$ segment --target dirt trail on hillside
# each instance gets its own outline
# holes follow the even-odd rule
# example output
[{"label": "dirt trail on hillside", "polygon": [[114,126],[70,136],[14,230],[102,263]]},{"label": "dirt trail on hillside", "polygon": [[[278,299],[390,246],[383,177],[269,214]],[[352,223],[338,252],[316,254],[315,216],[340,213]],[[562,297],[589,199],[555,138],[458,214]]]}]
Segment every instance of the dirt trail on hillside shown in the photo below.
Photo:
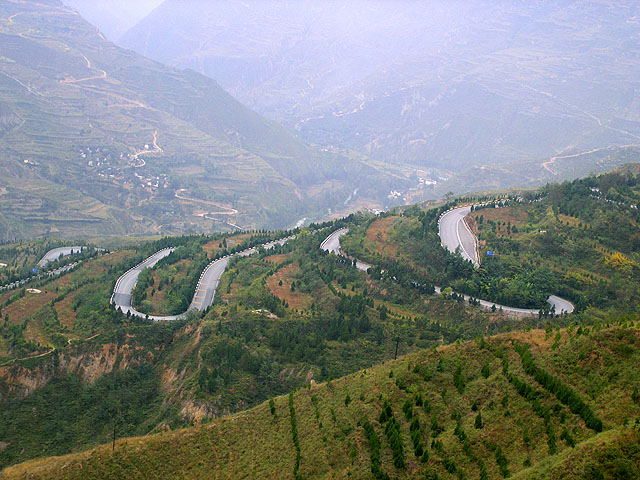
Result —
[{"label": "dirt trail on hillside", "polygon": [[552,168],[552,167],[557,160],[572,158],[575,158],[586,155],[613,148],[621,149],[625,148],[636,147],[640,146],[640,145],[636,144],[629,144],[625,145],[605,147],[594,149],[584,152],[569,155],[565,155],[552,157],[549,161],[542,163],[542,167],[554,175],[560,174]]}]

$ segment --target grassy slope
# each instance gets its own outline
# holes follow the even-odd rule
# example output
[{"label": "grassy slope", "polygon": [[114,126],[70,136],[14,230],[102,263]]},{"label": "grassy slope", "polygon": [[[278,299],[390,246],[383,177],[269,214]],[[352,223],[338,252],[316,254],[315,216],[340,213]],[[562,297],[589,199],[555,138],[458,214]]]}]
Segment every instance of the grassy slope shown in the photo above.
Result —
[{"label": "grassy slope", "polygon": [[[370,450],[360,422],[366,418],[371,422],[381,442],[382,468],[393,477],[423,478],[425,471],[436,472],[443,478],[452,478],[444,471],[443,460],[448,459],[470,479],[479,476],[478,460],[482,459],[490,478],[500,478],[495,458],[495,448],[499,446],[507,460],[507,469],[518,478],[556,478],[586,478],[597,469],[607,478],[624,467],[635,479],[638,457],[638,432],[621,426],[626,418],[632,421],[640,416],[640,407],[630,399],[630,389],[639,376],[640,334],[637,328],[616,327],[584,335],[563,330],[559,341],[542,331],[502,335],[488,339],[484,347],[477,341],[417,353],[338,380],[299,391],[293,396],[301,451],[300,473],[302,477],[365,478],[370,477]],[[267,403],[201,427],[118,441],[114,454],[108,446],[70,456],[38,460],[6,469],[2,478],[186,478],[291,478],[295,461],[287,396],[275,399],[276,416],[272,417]],[[512,340],[528,343],[538,365],[552,372],[574,388],[604,422],[604,433],[596,434],[523,371],[518,357],[511,345]],[[501,362],[494,354],[503,348],[509,361],[509,371],[542,392],[541,403],[552,408],[551,423],[556,433],[558,454],[549,457],[544,422],[533,413],[530,402],[518,395],[501,371]],[[400,427],[407,467],[399,470],[393,466],[390,447],[378,421],[382,403],[381,398],[388,399]],[[432,411],[427,415],[425,407],[412,407],[421,424],[421,440],[429,452],[427,465],[418,462],[412,451],[408,422],[401,410],[407,398],[413,403],[418,391],[430,405]],[[460,413],[460,426],[466,433],[471,450],[466,455],[454,432],[456,421],[451,419],[454,412]],[[432,417],[445,429],[437,438],[442,449],[432,448],[429,425]],[[461,363],[465,386],[460,394],[453,383],[454,371]],[[559,437],[565,426],[577,443],[575,449],[569,448]],[[473,428],[476,412],[471,409],[476,401],[484,423],[483,429]],[[486,361],[490,366],[490,375],[485,379],[479,372]],[[414,373],[416,365],[432,379]]]},{"label": "grassy slope", "polygon": [[[314,379],[318,382],[366,368],[393,357],[397,336],[401,337],[399,348],[401,354],[476,336],[487,331],[497,332],[517,326],[512,322],[498,321],[442,298],[424,298],[391,282],[372,281],[367,275],[322,254],[318,246],[327,233],[323,231],[288,244],[289,253],[270,252],[243,259],[223,276],[218,301],[203,319],[198,318],[184,325],[171,324],[177,334],[167,343],[153,338],[158,325],[144,325],[142,334],[137,331],[141,322],[124,318],[107,307],[115,279],[127,269],[171,241],[206,242],[207,249],[218,248],[222,237],[190,237],[186,239],[160,240],[87,260],[71,273],[43,282],[33,282],[28,286],[40,289],[41,294],[29,294],[18,291],[0,292],[0,398],[5,410],[13,413],[0,424],[0,441],[12,444],[0,454],[1,467],[43,455],[65,454],[105,442],[106,437],[100,433],[111,427],[112,417],[104,415],[94,422],[95,435],[73,435],[59,418],[66,418],[68,407],[78,396],[57,380],[76,381],[79,377],[81,394],[91,396],[91,384],[107,371],[129,368],[130,362],[114,357],[107,363],[100,359],[115,347],[131,352],[153,371],[154,380],[163,387],[159,393],[168,408],[176,407],[178,425],[215,418],[255,406],[272,396],[281,395]],[[147,434],[165,421],[140,406],[132,406],[133,420],[118,435]],[[338,321],[339,293],[368,295],[372,304],[365,309],[367,327],[347,304],[346,319]],[[21,245],[13,254],[34,261],[33,250],[44,247],[38,242]],[[65,427],[62,439],[51,449],[48,432],[57,425]],[[38,429],[31,429],[31,408],[47,413]],[[226,238],[227,246],[236,248],[243,235]],[[289,305],[268,300],[271,290]],[[149,344],[139,351],[138,337],[149,338]],[[61,400],[56,411],[48,399],[53,396]],[[157,273],[168,274],[172,266],[160,266]],[[384,320],[377,308],[383,306],[389,309]],[[318,267],[332,277],[322,280]],[[199,270],[184,277],[197,280]],[[111,408],[110,401],[105,397],[103,406]],[[134,378],[132,389],[142,382]],[[277,285],[281,273],[284,286]]]}]

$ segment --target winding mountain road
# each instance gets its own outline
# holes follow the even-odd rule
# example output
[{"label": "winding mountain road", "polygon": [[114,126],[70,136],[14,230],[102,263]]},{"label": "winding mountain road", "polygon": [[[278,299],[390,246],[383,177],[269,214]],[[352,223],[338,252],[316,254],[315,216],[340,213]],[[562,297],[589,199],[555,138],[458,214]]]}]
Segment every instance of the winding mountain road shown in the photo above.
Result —
[{"label": "winding mountain road", "polygon": [[[445,213],[440,219],[439,226],[442,245],[454,253],[460,246],[460,253],[467,252],[466,258],[478,266],[477,256],[476,239],[464,222],[464,218],[470,211],[470,207],[461,207]],[[488,311],[495,308],[509,315],[520,316],[536,316],[540,313],[538,309],[527,309],[507,306],[484,300],[478,299],[480,306]],[[348,232],[349,228],[342,228],[330,234],[321,244],[321,249],[334,254],[344,256],[340,247],[340,238]],[[551,306],[555,307],[555,314],[574,313],[575,307],[571,302],[557,296],[550,296],[547,301]],[[372,266],[363,262],[356,261],[356,268],[366,272]],[[436,286],[435,293],[441,294],[441,288]],[[465,301],[470,301],[470,296],[463,295]],[[474,238],[469,239],[467,233]],[[458,244],[454,240],[460,239]],[[468,249],[472,249],[470,254]]]},{"label": "winding mountain road", "polygon": [[[132,292],[140,274],[146,268],[152,268],[162,259],[171,254],[176,248],[167,248],[155,253],[144,261],[121,276],[116,283],[110,302],[124,313],[156,321],[172,321],[184,318],[189,311],[204,311],[212,305],[220,279],[226,269],[231,258],[235,255],[242,257],[256,254],[259,247],[253,247],[237,253],[220,258],[209,264],[202,273],[189,309],[180,315],[166,316],[147,315],[136,310],[132,305]],[[466,253],[466,258],[478,265],[476,239],[464,222],[464,218],[470,211],[470,207],[460,207],[444,214],[439,221],[442,245],[454,252],[460,247],[460,251]],[[333,232],[321,243],[320,248],[330,253],[343,256],[340,245],[340,238],[348,232],[349,228],[343,228]],[[479,300],[481,306],[486,309],[497,308],[504,313],[520,316],[536,316],[540,312],[535,309],[525,309],[500,305],[484,300]],[[555,313],[571,313],[575,310],[571,302],[556,296],[550,296],[548,302],[555,307]],[[283,245],[293,237],[288,237],[283,239],[261,245],[265,249],[270,249],[278,245]],[[356,259],[355,265],[358,270],[367,271],[373,266]],[[441,294],[441,288],[435,287],[436,293]],[[469,297],[465,295],[464,299],[468,301]]]},{"label": "winding mountain road", "polygon": [[[321,244],[320,248],[330,253],[332,253],[349,258],[342,252],[340,244],[340,237],[348,233],[349,229],[347,228],[343,228],[334,232],[325,239]],[[360,261],[356,259],[356,269],[366,272],[373,266],[371,265]]]},{"label": "winding mountain road", "polygon": [[53,249],[46,253],[43,257],[38,263],[38,266],[42,268],[46,267],[48,264],[58,260],[60,256],[64,257],[72,255],[81,253],[86,247],[80,246],[72,246],[70,247],[64,247]]},{"label": "winding mountain road", "polygon": [[[242,257],[252,255],[258,252],[258,247],[253,247],[232,255],[228,255],[212,262],[203,270],[190,306],[188,310],[179,315],[165,316],[148,315],[138,311],[132,306],[132,292],[142,271],[147,268],[152,268],[162,259],[171,254],[176,248],[169,248],[158,251],[138,265],[128,271],[117,280],[111,299],[111,304],[124,313],[143,318],[147,318],[154,321],[173,321],[185,318],[189,311],[203,311],[212,306],[219,281],[226,269],[231,258],[236,255]],[[261,245],[264,249],[268,250],[278,245],[283,245],[294,237],[289,237],[276,241]]]},{"label": "winding mountain road", "polygon": [[441,239],[442,245],[454,254],[458,248],[463,258],[472,262],[477,268],[479,264],[477,245],[477,240],[463,219],[471,212],[471,207],[467,206],[450,210],[442,215],[439,221],[439,234]]},{"label": "winding mountain road", "polygon": [[[140,274],[145,268],[151,268],[156,265],[159,261],[171,254],[176,249],[172,248],[166,248],[155,253],[133,268],[128,271],[117,280],[111,299],[111,303],[121,310],[125,314],[129,314],[140,317],[145,318],[147,315],[137,311],[132,307],[132,292]],[[169,317],[163,317],[163,319],[172,320],[178,319],[178,316],[173,316]],[[151,315],[149,319],[154,319]]]}]

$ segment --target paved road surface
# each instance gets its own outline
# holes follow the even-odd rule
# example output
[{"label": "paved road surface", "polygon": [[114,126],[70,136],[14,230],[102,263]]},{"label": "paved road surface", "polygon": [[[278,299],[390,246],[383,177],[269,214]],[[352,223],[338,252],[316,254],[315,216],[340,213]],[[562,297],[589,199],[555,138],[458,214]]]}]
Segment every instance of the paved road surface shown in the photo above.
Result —
[{"label": "paved road surface", "polygon": [[330,253],[333,253],[337,255],[341,255],[340,242],[340,237],[346,234],[349,230],[347,228],[343,228],[336,231],[331,234],[321,243],[320,248]]},{"label": "paved road surface", "polygon": [[[172,316],[157,316],[149,315],[148,318],[154,321],[172,321],[184,318],[190,310],[203,311],[212,305],[220,278],[227,268],[229,261],[233,255],[228,255],[211,263],[203,270],[190,306],[187,312]],[[137,311],[131,306],[132,291],[142,270],[156,265],[158,261],[167,256],[175,249],[171,248],[157,252],[143,262],[126,273],[118,279],[110,302],[123,312],[146,319],[147,315]],[[283,245],[293,237],[289,237],[262,245],[267,250],[279,245]],[[257,253],[258,248],[250,248],[234,255],[247,256]]]},{"label": "paved road surface", "polygon": [[555,313],[559,314],[563,312],[569,313],[573,313],[575,309],[574,305],[569,301],[554,295],[551,295],[547,301],[550,305],[555,306]]},{"label": "paved road surface", "polygon": [[[334,232],[325,239],[321,244],[321,249],[326,251],[330,253],[347,257],[342,253],[340,245],[340,237],[348,233],[349,229],[348,228],[344,228]],[[356,260],[356,269],[366,272],[372,267],[372,265]]]},{"label": "paved road surface", "polygon": [[38,266],[42,268],[46,267],[50,263],[55,261],[59,259],[61,255],[64,257],[69,255],[81,253],[85,247],[79,246],[74,246],[70,247],[64,247],[53,249],[46,253],[42,259],[38,262]]},{"label": "paved road surface", "polygon": [[[528,309],[506,306],[479,299],[480,305],[485,309],[491,309],[495,305],[496,309],[500,310],[504,313],[516,316],[537,316],[540,310],[534,309]],[[348,229],[344,228],[331,233],[321,244],[321,249],[337,255],[341,255],[340,242],[340,238],[348,232]],[[550,305],[555,306],[555,314],[569,313],[574,313],[574,307],[572,303],[566,300],[556,296],[550,296],[547,301]],[[357,269],[365,271],[372,266],[361,262],[357,261]],[[455,215],[448,220],[447,223],[451,222],[455,225],[459,221]],[[441,294],[441,287],[435,287],[435,293]],[[464,295],[465,300],[468,301],[471,297]],[[468,213],[471,207],[466,207]],[[475,251],[475,237],[474,239],[474,253]]]},{"label": "paved road surface", "polygon": [[230,259],[228,256],[220,259],[210,264],[204,271],[202,275],[191,304],[190,309],[201,311],[206,310],[213,302],[219,280],[226,269]]},{"label": "paved road surface", "polygon": [[[131,269],[119,278],[114,289],[111,302],[125,314],[129,313],[145,319],[146,315],[135,310],[132,306],[132,291],[142,270],[153,267],[161,260],[173,252],[175,248],[167,248],[157,252],[135,267]],[[166,317],[159,317],[149,316],[149,318],[154,320],[158,318],[173,320],[178,319],[178,316]]]},{"label": "paved road surface", "polygon": [[451,210],[442,215],[439,221],[439,234],[441,238],[442,245],[453,253],[460,247],[460,252],[463,258],[470,260],[477,268],[479,265],[477,250],[477,242],[475,236],[469,229],[464,221],[464,217],[469,214],[471,210],[471,206],[467,206]]}]

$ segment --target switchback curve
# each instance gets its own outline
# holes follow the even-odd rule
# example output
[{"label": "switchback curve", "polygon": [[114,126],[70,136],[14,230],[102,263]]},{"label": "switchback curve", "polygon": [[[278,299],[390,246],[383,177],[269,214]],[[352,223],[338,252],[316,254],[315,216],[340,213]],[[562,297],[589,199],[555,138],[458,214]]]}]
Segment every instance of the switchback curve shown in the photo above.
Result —
[{"label": "switchback curve", "polygon": [[[158,251],[145,260],[122,275],[116,282],[110,303],[125,314],[129,314],[141,318],[147,318],[154,321],[173,321],[185,318],[189,311],[203,311],[210,307],[214,300],[217,287],[220,278],[225,271],[230,260],[234,256],[248,256],[257,252],[259,247],[253,247],[231,255],[225,256],[210,263],[202,272],[191,304],[188,310],[178,315],[162,316],[148,315],[138,311],[132,306],[132,292],[139,275],[144,269],[153,267],[162,259],[171,254],[176,248],[168,248]],[[261,245],[265,249],[270,249],[278,245],[282,245],[294,237],[289,237]]]},{"label": "switchback curve", "polygon": [[[500,310],[508,315],[519,317],[539,316],[539,309],[526,309],[502,305],[479,299],[479,304],[485,310],[489,309],[493,311],[494,305],[496,310]],[[348,233],[349,228],[342,228],[330,234],[321,244],[321,249],[333,254],[344,256],[340,247],[340,237]],[[562,314],[564,313],[571,314],[575,309],[574,305],[570,302],[557,296],[550,296],[547,302],[554,307],[557,314]],[[365,272],[373,266],[356,260],[356,268]],[[436,286],[434,291],[438,294],[442,293],[441,288]],[[463,295],[465,301],[469,301],[471,297]]]}]

